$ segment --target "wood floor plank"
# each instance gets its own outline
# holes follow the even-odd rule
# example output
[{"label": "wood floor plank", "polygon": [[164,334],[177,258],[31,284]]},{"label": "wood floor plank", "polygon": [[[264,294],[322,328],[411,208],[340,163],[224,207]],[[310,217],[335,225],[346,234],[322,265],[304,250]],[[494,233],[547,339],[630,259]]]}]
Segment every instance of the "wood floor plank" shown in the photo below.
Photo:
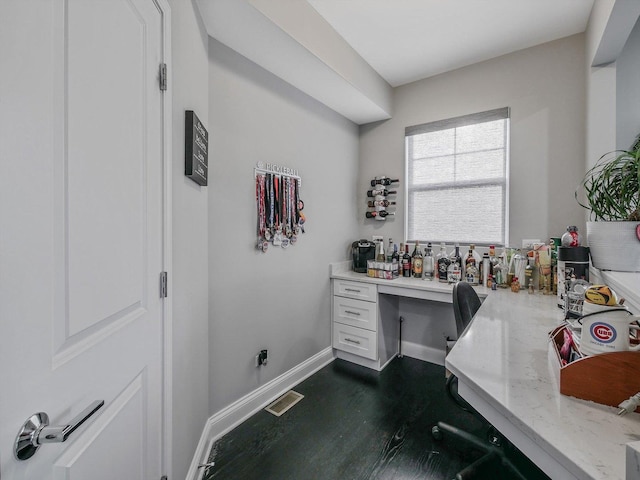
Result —
[{"label": "wood floor plank", "polygon": [[[462,411],[445,393],[444,367],[405,357],[396,359],[381,373],[337,359],[295,387],[305,397],[279,418],[262,410],[215,442],[208,458],[216,464],[202,477],[206,480],[399,480],[422,479],[449,480],[461,469],[481,455],[451,441],[435,441],[431,434],[431,427],[439,421],[447,422],[484,439],[489,426],[479,415]],[[536,480],[548,478],[521,454],[514,451],[515,461],[528,479]],[[485,478],[490,480],[509,479],[508,474],[499,466]]]}]

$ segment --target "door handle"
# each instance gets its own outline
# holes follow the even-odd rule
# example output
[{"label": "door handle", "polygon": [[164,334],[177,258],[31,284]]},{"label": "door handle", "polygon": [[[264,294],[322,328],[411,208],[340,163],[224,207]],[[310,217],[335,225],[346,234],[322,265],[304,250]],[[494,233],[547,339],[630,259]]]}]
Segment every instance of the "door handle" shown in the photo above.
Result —
[{"label": "door handle", "polygon": [[21,460],[26,460],[33,456],[41,445],[47,443],[57,443],[66,441],[70,434],[72,433],[91,416],[104,405],[104,400],[97,400],[92,403],[68,423],[64,425],[49,426],[49,416],[44,412],[39,412],[33,415],[26,420],[16,438],[14,452],[16,459]]}]

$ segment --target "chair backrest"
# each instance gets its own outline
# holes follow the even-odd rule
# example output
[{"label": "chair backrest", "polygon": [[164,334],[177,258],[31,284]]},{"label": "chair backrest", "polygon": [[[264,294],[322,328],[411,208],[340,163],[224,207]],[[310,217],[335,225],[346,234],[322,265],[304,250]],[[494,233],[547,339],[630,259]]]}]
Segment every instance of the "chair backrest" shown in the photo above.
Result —
[{"label": "chair backrest", "polygon": [[462,281],[460,281],[454,285],[453,292],[453,306],[458,338],[466,328],[481,305],[481,302],[477,294],[471,285]]}]

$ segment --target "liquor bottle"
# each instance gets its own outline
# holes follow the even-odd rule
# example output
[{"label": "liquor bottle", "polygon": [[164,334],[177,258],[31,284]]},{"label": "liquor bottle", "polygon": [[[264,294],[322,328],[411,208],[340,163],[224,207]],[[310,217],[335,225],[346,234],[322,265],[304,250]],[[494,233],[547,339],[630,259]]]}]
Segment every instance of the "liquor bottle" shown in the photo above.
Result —
[{"label": "liquor bottle", "polygon": [[371,180],[371,186],[374,187],[377,185],[390,186],[392,183],[399,182],[399,179],[394,179],[384,178],[383,176],[383,178]]},{"label": "liquor bottle", "polygon": [[403,276],[403,263],[404,247],[404,243],[400,243],[400,248],[398,254],[398,266],[399,276]]},{"label": "liquor bottle", "polygon": [[403,277],[411,277],[412,272],[411,269],[411,257],[409,254],[409,248],[408,244],[405,244],[405,251],[402,260]]},{"label": "liquor bottle", "polygon": [[534,269],[532,263],[533,258],[527,258],[527,263],[525,267],[524,284],[522,285],[530,290],[534,290],[534,282],[533,273]]},{"label": "liquor bottle", "polygon": [[491,268],[490,257],[489,253],[485,252],[482,258],[482,264],[481,275],[480,280],[482,285],[487,286],[488,279],[491,274]]},{"label": "liquor bottle", "polygon": [[379,206],[383,207],[387,207],[391,205],[396,205],[396,201],[382,200],[369,200],[368,203],[368,207],[372,207],[371,208]]},{"label": "liquor bottle", "polygon": [[433,280],[434,276],[434,264],[435,266],[434,258],[432,250],[432,244],[428,243],[424,256],[423,261],[423,279]]},{"label": "liquor bottle", "polygon": [[388,190],[384,188],[379,188],[381,189],[377,189],[369,190],[367,192],[367,196],[370,197],[374,197],[378,195],[385,196],[392,194],[396,194],[398,192],[394,190]]},{"label": "liquor bottle", "polygon": [[393,262],[392,261],[393,253],[394,252],[392,238],[389,238],[389,242],[385,253],[386,258],[385,261],[389,263]]},{"label": "liquor bottle", "polygon": [[493,275],[494,273],[493,272],[494,268],[498,263],[498,259],[495,254],[495,245],[490,245],[489,247],[489,251],[490,269],[489,274]]},{"label": "liquor bottle", "polygon": [[422,278],[423,262],[423,256],[418,241],[416,241],[412,255],[411,263],[412,265],[412,273],[414,278]]},{"label": "liquor bottle", "polygon": [[385,262],[384,242],[381,240],[376,243],[376,261],[379,262]]},{"label": "liquor bottle", "polygon": [[473,250],[470,248],[467,256],[465,268],[465,278],[466,282],[472,285],[478,285],[478,279],[479,273],[478,268],[476,265],[476,260],[473,255]]},{"label": "liquor bottle", "polygon": [[400,271],[401,265],[399,259],[398,249],[398,245],[394,243],[393,248],[393,252],[391,261],[392,265],[393,273],[394,277],[401,276],[402,274]]},{"label": "liquor bottle", "polygon": [[459,247],[459,243],[456,242],[454,245],[454,249],[449,257],[450,263],[447,270],[447,279],[448,283],[455,283],[461,280],[461,265],[462,259],[460,255]]},{"label": "liquor bottle", "polygon": [[459,244],[460,243],[456,242],[454,244],[454,248],[450,254],[448,259],[452,262],[455,261],[457,262],[459,267],[463,266],[462,265],[462,259],[460,255],[460,249]]},{"label": "liquor bottle", "polygon": [[446,251],[446,246],[443,241],[440,245],[440,250],[436,257],[436,265],[439,282],[444,283],[448,283],[447,272],[450,261],[448,255]]},{"label": "liquor bottle", "polygon": [[478,265],[477,261],[474,255],[473,254],[473,246],[470,246],[469,250],[468,251],[463,258],[463,264],[465,265],[465,269],[468,265],[473,264]]},{"label": "liquor bottle", "polygon": [[475,260],[476,264],[476,265],[479,269],[482,258],[479,253],[475,250],[475,244],[470,244],[469,248],[469,252],[465,253],[465,254],[462,260],[462,264],[465,265],[470,254]]},{"label": "liquor bottle", "polygon": [[506,286],[506,276],[505,265],[501,257],[497,259],[497,263],[493,267],[493,277],[494,283],[498,286]]},{"label": "liquor bottle", "polygon": [[385,210],[381,210],[383,211],[377,211],[369,212],[365,212],[366,218],[374,218],[379,217],[384,218],[390,215],[395,215],[395,212],[389,212]]},{"label": "liquor bottle", "polygon": [[447,279],[448,283],[456,283],[461,280],[461,269],[459,261],[460,256],[452,260],[449,265],[447,269]]}]

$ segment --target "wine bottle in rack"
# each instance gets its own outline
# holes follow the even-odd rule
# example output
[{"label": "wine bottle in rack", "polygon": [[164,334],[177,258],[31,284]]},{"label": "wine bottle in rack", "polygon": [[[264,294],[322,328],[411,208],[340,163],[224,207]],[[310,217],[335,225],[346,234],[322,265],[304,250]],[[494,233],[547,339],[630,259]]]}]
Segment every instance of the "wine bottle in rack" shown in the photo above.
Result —
[{"label": "wine bottle in rack", "polygon": [[393,179],[382,177],[384,178],[375,179],[370,182],[372,187],[374,187],[377,185],[389,186],[393,183],[399,182],[399,179]]},{"label": "wine bottle in rack", "polygon": [[394,190],[388,190],[384,188],[379,188],[381,189],[376,189],[368,190],[367,192],[367,196],[370,197],[374,197],[378,195],[385,196],[398,193]]},{"label": "wine bottle in rack", "polygon": [[389,212],[385,210],[381,210],[383,211],[365,212],[366,218],[373,218],[380,217],[384,218],[390,215],[395,215],[395,212]]},{"label": "wine bottle in rack", "polygon": [[387,207],[391,205],[396,205],[396,201],[391,201],[384,199],[386,200],[372,200],[368,201],[368,206],[371,207]]}]

